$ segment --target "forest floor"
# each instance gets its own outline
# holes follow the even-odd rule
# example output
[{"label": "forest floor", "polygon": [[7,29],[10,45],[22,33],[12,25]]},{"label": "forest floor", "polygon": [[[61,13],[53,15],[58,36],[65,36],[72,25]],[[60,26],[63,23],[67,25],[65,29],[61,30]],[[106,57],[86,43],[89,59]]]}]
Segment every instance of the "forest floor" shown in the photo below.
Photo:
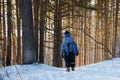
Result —
[{"label": "forest floor", "polygon": [[6,68],[2,67],[1,66],[0,73],[0,80],[120,80],[120,58],[115,58],[111,60],[108,60],[94,64],[92,64],[85,66],[76,67],[75,71],[65,72],[65,68],[58,68],[46,65],[47,64],[41,64],[35,63],[31,65],[20,65],[5,67]]}]

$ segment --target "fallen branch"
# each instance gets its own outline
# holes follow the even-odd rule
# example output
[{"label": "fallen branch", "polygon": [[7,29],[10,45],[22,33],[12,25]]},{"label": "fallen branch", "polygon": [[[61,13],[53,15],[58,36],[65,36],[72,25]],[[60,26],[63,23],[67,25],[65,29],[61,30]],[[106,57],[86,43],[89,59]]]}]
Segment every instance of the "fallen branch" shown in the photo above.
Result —
[{"label": "fallen branch", "polygon": [[22,80],[22,78],[20,74],[19,70],[15,64],[15,67],[17,71],[20,78],[20,80]]}]

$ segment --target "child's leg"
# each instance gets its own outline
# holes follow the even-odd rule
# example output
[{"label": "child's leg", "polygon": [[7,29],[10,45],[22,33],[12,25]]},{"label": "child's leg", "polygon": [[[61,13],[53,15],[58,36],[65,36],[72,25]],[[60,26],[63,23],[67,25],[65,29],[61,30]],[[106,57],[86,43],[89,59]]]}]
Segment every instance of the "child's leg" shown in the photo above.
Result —
[{"label": "child's leg", "polygon": [[71,57],[71,68],[73,72],[75,70],[74,66],[75,68],[75,57]]},{"label": "child's leg", "polygon": [[70,61],[70,57],[66,57],[64,58],[65,60],[65,65],[67,69],[65,70],[69,72],[70,70],[71,62]]}]

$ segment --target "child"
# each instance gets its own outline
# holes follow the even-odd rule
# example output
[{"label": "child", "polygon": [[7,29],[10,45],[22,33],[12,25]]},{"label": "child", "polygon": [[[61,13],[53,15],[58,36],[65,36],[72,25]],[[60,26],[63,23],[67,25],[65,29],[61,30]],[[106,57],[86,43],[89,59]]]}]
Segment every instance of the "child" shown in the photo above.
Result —
[{"label": "child", "polygon": [[63,59],[64,57],[65,64],[67,68],[67,69],[65,70],[69,72],[71,67],[72,72],[73,70],[74,72],[75,62],[75,56],[79,55],[78,54],[78,49],[76,44],[74,40],[71,36],[70,32],[66,31],[64,34],[64,40],[62,44],[61,45],[61,49],[60,54]]}]

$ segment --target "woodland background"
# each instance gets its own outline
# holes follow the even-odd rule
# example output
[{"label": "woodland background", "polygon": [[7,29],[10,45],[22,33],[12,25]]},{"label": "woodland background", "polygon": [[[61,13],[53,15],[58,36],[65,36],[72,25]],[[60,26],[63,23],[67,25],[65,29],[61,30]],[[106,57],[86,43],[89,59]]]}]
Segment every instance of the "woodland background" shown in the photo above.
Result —
[{"label": "woodland background", "polygon": [[77,43],[79,48],[79,55],[76,59],[76,65],[78,66],[85,65],[98,62],[115,57],[120,57],[120,0],[0,0],[0,54],[1,62],[2,66],[6,66],[20,64],[30,64],[36,62],[43,63],[59,67],[63,66],[63,62],[59,54],[60,50],[60,46],[64,37],[63,34],[65,30],[69,30]]}]

